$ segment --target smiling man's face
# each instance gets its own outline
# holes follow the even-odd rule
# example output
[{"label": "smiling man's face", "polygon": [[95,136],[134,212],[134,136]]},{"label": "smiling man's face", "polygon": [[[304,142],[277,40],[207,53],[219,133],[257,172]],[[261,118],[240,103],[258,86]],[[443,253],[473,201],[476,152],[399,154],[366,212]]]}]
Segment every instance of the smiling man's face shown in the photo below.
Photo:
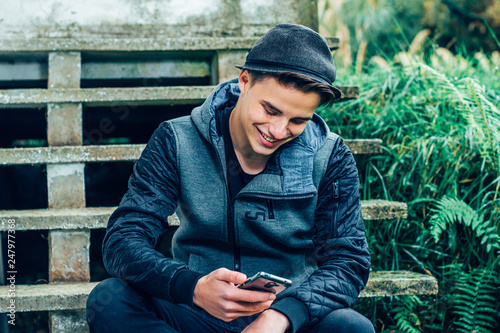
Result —
[{"label": "smiling man's face", "polygon": [[320,95],[314,92],[306,93],[291,87],[283,86],[275,79],[271,77],[253,83],[247,70],[243,70],[239,77],[239,86],[241,93],[237,105],[231,114],[230,127],[231,135],[235,149],[246,158],[266,159],[282,145],[300,135],[308,122],[312,117],[320,102]]}]

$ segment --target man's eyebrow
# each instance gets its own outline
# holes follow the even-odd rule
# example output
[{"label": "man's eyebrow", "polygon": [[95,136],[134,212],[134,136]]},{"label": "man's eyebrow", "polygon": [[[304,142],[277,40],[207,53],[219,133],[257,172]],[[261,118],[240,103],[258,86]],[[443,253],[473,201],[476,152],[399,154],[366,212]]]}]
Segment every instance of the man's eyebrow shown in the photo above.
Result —
[{"label": "man's eyebrow", "polygon": [[[274,111],[279,114],[282,114],[283,112],[277,108],[267,101],[262,101],[262,103],[265,107],[273,110]],[[292,119],[297,119],[307,121],[312,120],[312,117],[295,117]]]},{"label": "man's eyebrow", "polygon": [[264,100],[263,102],[262,100],[262,104],[264,104],[264,106],[270,109],[271,109],[277,113],[281,114],[284,113],[269,102]]}]

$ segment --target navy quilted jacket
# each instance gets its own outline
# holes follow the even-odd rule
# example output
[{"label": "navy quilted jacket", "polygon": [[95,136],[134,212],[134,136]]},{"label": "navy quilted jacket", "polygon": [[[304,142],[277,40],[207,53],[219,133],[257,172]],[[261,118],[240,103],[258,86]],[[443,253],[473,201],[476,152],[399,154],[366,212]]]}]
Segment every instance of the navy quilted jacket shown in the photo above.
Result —
[{"label": "navy quilted jacket", "polygon": [[[368,280],[370,259],[365,237],[359,197],[359,179],[353,156],[340,137],[330,132],[321,118],[316,115],[300,136],[279,148],[273,155],[265,169],[240,191],[232,202],[228,195],[223,140],[215,125],[215,115],[217,111],[234,105],[239,95],[237,81],[233,80],[218,86],[203,105],[193,110],[191,115],[162,123],[153,135],[134,168],[129,187],[118,208],[110,217],[103,245],[104,264],[111,275],[123,278],[150,295],[178,303],[192,305],[192,294],[197,281],[201,276],[221,267],[242,271],[249,276],[260,270],[290,278],[294,285],[280,294],[272,307],[289,317],[294,332],[305,325],[312,325],[332,310],[351,306]],[[181,223],[173,239],[173,258],[167,258],[154,249],[157,239],[169,228],[167,218],[176,211]]]}]

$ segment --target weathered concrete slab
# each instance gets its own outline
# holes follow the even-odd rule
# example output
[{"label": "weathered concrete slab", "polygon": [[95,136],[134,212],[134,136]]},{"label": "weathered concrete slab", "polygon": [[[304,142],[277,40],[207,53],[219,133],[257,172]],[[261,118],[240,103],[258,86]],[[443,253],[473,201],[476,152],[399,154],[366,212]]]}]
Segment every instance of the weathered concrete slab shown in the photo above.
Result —
[{"label": "weathered concrete slab", "polygon": [[170,0],[132,0],[128,1],[114,0],[89,0],[84,2],[67,0],[26,0],[22,1],[11,1],[4,5],[0,14],[0,27],[4,38],[47,38],[70,37],[74,38],[143,37],[222,36],[251,36],[260,35],[276,24],[284,22],[303,24],[317,30],[318,26],[318,14],[317,1],[287,0],[187,0],[180,1]]},{"label": "weathered concrete slab", "polygon": [[381,154],[382,150],[381,146],[383,141],[379,139],[349,139],[344,141],[354,155],[363,154]]},{"label": "weathered concrete slab", "polygon": [[[72,230],[68,231],[50,230],[48,234],[49,260],[49,283],[86,282],[90,281],[90,260],[89,256],[90,242],[90,230]],[[47,172],[48,206],[52,208],[64,208],[85,207],[85,189],[84,164],[48,164]],[[49,146],[72,145],[79,145],[83,144],[82,133],[82,103],[49,103],[47,110],[47,135]],[[48,89],[79,89],[81,78],[81,52],[50,52],[48,56]],[[68,314],[58,313],[50,317],[49,322],[51,328],[55,325],[57,330],[64,326],[68,328],[80,327],[81,319],[75,318],[75,314]]]},{"label": "weathered concrete slab", "polygon": [[[0,165],[40,164],[78,163],[81,162],[106,162],[129,161],[134,161],[138,159],[146,144],[123,145],[104,145],[82,146],[45,147],[35,148],[16,148],[0,149]],[[365,144],[365,140],[345,140],[346,145],[353,151],[353,154],[373,154],[380,150],[381,140],[375,140],[367,139]]]},{"label": "weathered concrete slab", "polygon": [[[92,281],[91,283],[55,284],[33,285],[20,285],[16,286],[16,311],[33,311],[66,310],[81,309],[85,308],[86,300],[87,296],[97,283]],[[431,295],[438,293],[438,286],[437,281],[434,277],[417,273],[405,271],[396,271],[392,272],[383,271],[379,272],[372,272],[366,287],[361,293],[360,297],[374,297],[404,295]],[[7,312],[10,299],[8,296],[8,286],[2,286],[0,289],[0,313]]]},{"label": "weathered concrete slab", "polygon": [[171,87],[151,87],[129,88],[106,88],[84,89],[22,89],[0,90],[0,108],[4,105],[42,105],[48,103],[83,103],[87,106],[104,106],[125,105],[131,102],[143,104],[201,104],[209,95],[215,86],[173,86]]},{"label": "weathered concrete slab", "polygon": [[87,282],[90,281],[89,249],[90,249],[90,230],[73,230],[69,231],[55,230],[49,231],[49,280],[51,283],[72,282],[83,281]]},{"label": "weathered concrete slab", "polygon": [[49,326],[50,332],[55,333],[89,333],[89,328],[86,319],[86,311],[83,309],[79,310],[59,311],[53,311],[49,312]]},{"label": "weathered concrete slab", "polygon": [[[86,300],[90,292],[95,286],[97,282],[85,282],[81,283],[55,284],[23,285],[16,285],[16,298],[15,296],[16,311],[22,312],[31,311],[71,310],[80,309],[85,309]],[[0,286],[0,313],[8,312],[8,305],[11,299],[8,295],[9,286]]]},{"label": "weathered concrete slab", "polygon": [[[209,51],[250,50],[251,48],[260,37],[182,37],[178,38],[123,38],[89,39],[55,38],[17,39],[0,39],[0,54],[4,54],[18,52],[61,52],[65,51],[84,52],[139,52],[158,51],[162,52],[171,51]],[[339,39],[336,37],[325,37],[331,50],[337,49],[339,44]]]},{"label": "weathered concrete slab", "polygon": [[432,295],[438,293],[438,284],[436,279],[432,276],[406,271],[382,271],[378,272],[371,272],[367,286],[361,293],[360,297],[376,297],[385,296],[408,295]]},{"label": "weathered concrete slab", "polygon": [[[87,106],[118,105],[124,105],[130,102],[147,105],[152,104],[166,104],[170,105],[177,104],[192,104],[201,103],[208,97],[215,87],[213,86],[172,86],[168,87],[150,87],[128,88],[105,88],[83,89],[22,89],[0,90],[0,109],[4,106],[42,105],[48,103],[83,103]],[[357,98],[356,87],[340,87],[338,88],[342,91],[344,99]]]},{"label": "weathered concrete slab", "polygon": [[361,201],[362,205],[362,214],[364,220],[377,220],[400,219],[407,219],[407,204],[402,202],[398,202],[383,200],[370,200],[368,201]]},{"label": "weathered concrete slab", "polygon": [[77,52],[49,52],[48,89],[80,88],[81,68],[81,53]]},{"label": "weathered concrete slab", "polygon": [[217,83],[220,83],[239,76],[240,70],[234,66],[237,65],[242,65],[245,63],[247,52],[245,51],[220,51],[217,53],[216,68],[216,73]]},{"label": "weathered concrete slab", "polygon": [[[106,228],[110,216],[117,207],[88,207],[90,208],[60,209],[13,210],[6,210],[0,211],[0,231],[8,230],[8,219],[15,219],[17,230],[60,230],[89,229]],[[379,220],[401,218],[406,218],[406,203],[373,200],[371,201],[361,201],[362,211],[364,220]],[[179,219],[175,213],[169,217],[168,222],[170,226],[179,226]]]},{"label": "weathered concrete slab", "polygon": [[47,164],[47,170],[48,207],[52,208],[70,208],[85,207],[85,193],[84,164],[73,163],[71,164]]},{"label": "weathered concrete slab", "polygon": [[[16,222],[16,230],[66,230],[106,228],[110,216],[117,207],[87,207],[89,208],[59,209],[14,210],[6,210],[0,211],[0,231],[8,230],[8,220],[13,218]],[[178,217],[174,214],[168,218],[169,225],[175,226],[179,225]]]},{"label": "weathered concrete slab", "polygon": [[63,103],[59,104],[49,103],[47,109],[46,117],[47,119],[47,133],[48,145],[53,146],[82,145],[83,141],[82,132],[82,103]]},{"label": "weathered concrete slab", "polygon": [[33,148],[20,148],[0,149],[0,165],[33,164],[53,164],[68,163],[91,162],[105,162],[128,161],[134,161],[138,159],[146,145],[144,144],[136,144],[132,145],[104,145],[82,146],[49,147]]}]

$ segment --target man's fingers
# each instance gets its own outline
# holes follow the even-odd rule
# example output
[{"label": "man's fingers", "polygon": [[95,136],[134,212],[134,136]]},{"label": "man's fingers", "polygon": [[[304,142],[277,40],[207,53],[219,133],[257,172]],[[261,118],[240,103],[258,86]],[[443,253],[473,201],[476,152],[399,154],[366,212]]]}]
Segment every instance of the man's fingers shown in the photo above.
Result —
[{"label": "man's fingers", "polygon": [[240,284],[246,281],[247,278],[245,274],[236,271],[232,271],[225,268],[221,268],[214,271],[216,279],[228,282],[235,284]]},{"label": "man's fingers", "polygon": [[256,303],[234,302],[229,302],[220,308],[222,311],[218,317],[218,318],[227,322],[235,319],[241,317],[245,317],[260,313],[267,309],[272,305],[272,300],[267,302]]},{"label": "man's fingers", "polygon": [[250,303],[256,303],[263,302],[272,301],[276,298],[275,294],[268,292],[247,290],[238,288],[234,288],[231,292],[226,295],[229,300]]},{"label": "man's fingers", "polygon": [[238,314],[238,316],[249,316],[254,314],[259,313],[267,309],[272,305],[272,301],[267,301],[265,302],[254,303],[240,302],[232,302],[225,310],[229,313],[234,314]]},{"label": "man's fingers", "polygon": [[241,306],[241,308],[237,306],[237,311],[242,312],[252,312],[252,314],[261,312],[267,309],[272,305],[273,301],[267,301],[263,302],[255,303],[240,302],[236,302],[237,304]]}]

